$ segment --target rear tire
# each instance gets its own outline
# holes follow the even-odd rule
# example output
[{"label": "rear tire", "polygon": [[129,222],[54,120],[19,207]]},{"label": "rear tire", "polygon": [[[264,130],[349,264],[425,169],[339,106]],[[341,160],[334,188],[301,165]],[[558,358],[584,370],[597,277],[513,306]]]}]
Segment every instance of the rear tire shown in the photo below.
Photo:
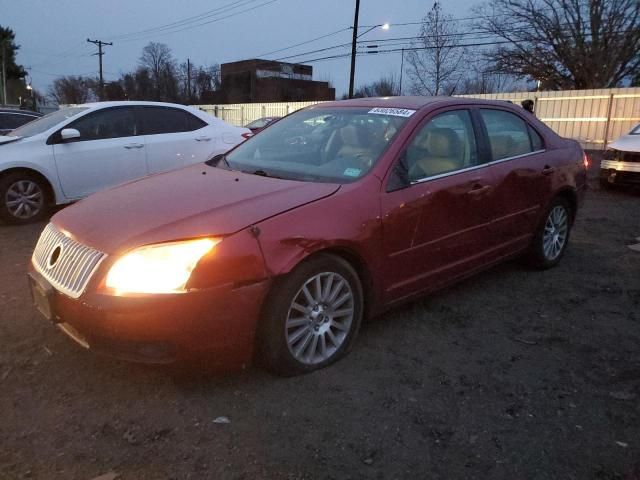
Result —
[{"label": "rear tire", "polygon": [[364,296],[360,279],[351,265],[342,258],[327,254],[319,254],[303,262],[277,283],[269,294],[258,336],[258,361],[270,371],[284,377],[307,373],[330,365],[345,355],[352,346],[362,321]]},{"label": "rear tire", "polygon": [[539,269],[548,269],[553,267],[559,263],[567,247],[574,216],[573,210],[569,202],[564,198],[560,197],[556,197],[549,205],[537,230],[532,241],[529,251],[526,256],[528,263],[533,267]]},{"label": "rear tire", "polygon": [[14,172],[0,177],[0,220],[7,224],[16,225],[26,224],[40,221],[47,213],[49,205],[49,196],[47,186],[43,180],[34,175],[27,172]]}]

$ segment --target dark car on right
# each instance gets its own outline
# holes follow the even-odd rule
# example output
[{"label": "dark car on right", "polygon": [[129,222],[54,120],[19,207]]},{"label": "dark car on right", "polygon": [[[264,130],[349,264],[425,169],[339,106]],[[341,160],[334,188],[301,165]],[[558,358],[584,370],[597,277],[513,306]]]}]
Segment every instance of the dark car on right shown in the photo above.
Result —
[{"label": "dark car on right", "polygon": [[259,132],[274,122],[282,118],[278,116],[272,116],[270,117],[263,117],[255,120],[246,125],[245,127],[250,129],[253,134],[255,134]]},{"label": "dark car on right", "polygon": [[4,135],[17,128],[42,116],[41,113],[32,111],[10,108],[0,108],[0,135]]}]

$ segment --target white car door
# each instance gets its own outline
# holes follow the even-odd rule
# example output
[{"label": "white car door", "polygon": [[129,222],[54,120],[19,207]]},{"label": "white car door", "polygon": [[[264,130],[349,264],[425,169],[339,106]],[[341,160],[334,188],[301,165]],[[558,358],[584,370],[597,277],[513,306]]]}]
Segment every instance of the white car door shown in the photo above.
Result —
[{"label": "white car door", "polygon": [[137,135],[136,118],[132,107],[109,107],[92,112],[65,126],[79,131],[81,137],[65,141],[61,140],[58,132],[54,137],[54,156],[62,189],[65,196],[70,199],[82,198],[99,190],[142,177],[148,174],[144,149],[144,137]]},{"label": "white car door", "polygon": [[183,109],[165,106],[139,106],[137,110],[141,123],[145,141],[147,162],[150,174],[176,169],[195,163],[206,161],[217,148],[217,144],[220,140],[213,129],[203,120]]}]

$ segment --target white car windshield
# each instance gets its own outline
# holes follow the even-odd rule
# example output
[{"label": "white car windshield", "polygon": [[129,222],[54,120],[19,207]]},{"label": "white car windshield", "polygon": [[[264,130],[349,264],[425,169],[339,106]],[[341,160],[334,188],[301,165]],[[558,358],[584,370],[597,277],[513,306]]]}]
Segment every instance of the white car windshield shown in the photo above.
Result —
[{"label": "white car windshield", "polygon": [[635,135],[640,135],[640,124],[637,125],[637,126],[633,128],[630,132],[630,134]]},{"label": "white car windshield", "polygon": [[39,134],[72,117],[88,109],[88,107],[69,107],[53,112],[28,123],[8,133],[7,136],[28,137]]},{"label": "white car windshield", "polygon": [[387,112],[395,109],[342,108],[318,108],[297,112],[275,123],[228,154],[225,159],[229,168],[255,174],[295,180],[344,183],[352,182],[364,176],[376,163],[407,119],[410,113],[403,116]]}]

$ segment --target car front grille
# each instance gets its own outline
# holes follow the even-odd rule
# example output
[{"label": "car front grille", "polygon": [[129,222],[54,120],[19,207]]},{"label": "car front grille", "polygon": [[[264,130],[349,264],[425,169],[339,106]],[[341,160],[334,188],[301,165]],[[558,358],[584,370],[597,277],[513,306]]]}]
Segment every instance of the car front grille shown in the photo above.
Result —
[{"label": "car front grille", "polygon": [[78,298],[83,292],[89,280],[101,262],[105,258],[106,254],[75,241],[59,231],[50,223],[45,228],[41,234],[32,257],[34,268],[50,282],[52,286],[61,292],[73,298]]}]

